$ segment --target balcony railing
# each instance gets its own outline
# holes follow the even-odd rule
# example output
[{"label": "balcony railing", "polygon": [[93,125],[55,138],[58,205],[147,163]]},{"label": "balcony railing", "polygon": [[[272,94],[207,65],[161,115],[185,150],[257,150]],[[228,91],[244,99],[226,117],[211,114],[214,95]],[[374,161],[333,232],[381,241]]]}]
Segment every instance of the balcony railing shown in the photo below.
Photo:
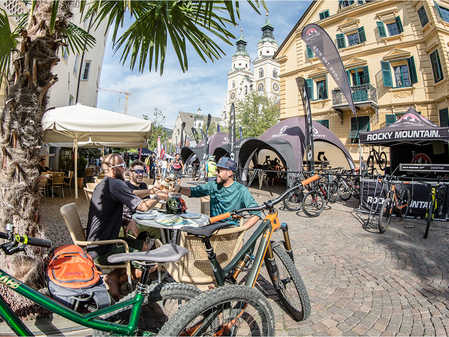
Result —
[{"label": "balcony railing", "polygon": [[[376,88],[369,84],[362,84],[364,85],[353,86],[351,87],[353,100],[355,105],[358,106],[371,105],[374,110],[377,110],[378,106],[377,101],[377,92]],[[339,88],[332,90],[332,103],[333,109],[342,109],[349,106],[346,99]]]}]

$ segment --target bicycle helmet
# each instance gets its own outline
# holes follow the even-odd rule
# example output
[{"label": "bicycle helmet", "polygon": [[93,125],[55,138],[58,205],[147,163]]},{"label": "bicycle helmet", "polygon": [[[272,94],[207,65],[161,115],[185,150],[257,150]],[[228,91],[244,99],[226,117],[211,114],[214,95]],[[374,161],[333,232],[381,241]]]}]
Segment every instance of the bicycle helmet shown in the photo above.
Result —
[{"label": "bicycle helmet", "polygon": [[166,204],[167,208],[167,213],[172,214],[176,214],[185,213],[187,209],[185,202],[181,197],[177,196],[172,196],[167,200]]}]

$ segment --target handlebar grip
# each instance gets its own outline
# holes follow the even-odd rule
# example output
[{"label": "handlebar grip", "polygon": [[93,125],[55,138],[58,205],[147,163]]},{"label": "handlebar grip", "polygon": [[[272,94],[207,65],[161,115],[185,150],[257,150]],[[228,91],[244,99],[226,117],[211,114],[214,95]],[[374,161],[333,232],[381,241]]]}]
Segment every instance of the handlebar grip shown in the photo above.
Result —
[{"label": "handlebar grip", "polygon": [[43,247],[47,248],[51,248],[52,244],[51,240],[43,239],[36,238],[32,237],[21,236],[20,239],[21,239],[20,242],[22,242],[28,245]]},{"label": "handlebar grip", "polygon": [[315,175],[306,179],[301,182],[302,185],[304,186],[318,179],[319,179],[319,175],[315,174]]},{"label": "handlebar grip", "polygon": [[230,212],[226,212],[228,213],[224,213],[213,217],[210,217],[210,223],[218,222],[218,221],[226,219],[230,217],[231,217],[231,216]]}]

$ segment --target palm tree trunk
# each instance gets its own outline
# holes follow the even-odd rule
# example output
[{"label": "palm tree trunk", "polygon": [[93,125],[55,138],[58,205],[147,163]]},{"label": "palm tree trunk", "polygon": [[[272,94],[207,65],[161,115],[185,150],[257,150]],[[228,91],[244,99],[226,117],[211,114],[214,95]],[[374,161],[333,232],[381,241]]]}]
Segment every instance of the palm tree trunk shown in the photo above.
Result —
[{"label": "palm tree trunk", "polygon": [[[57,81],[57,76],[52,74],[51,69],[59,60],[57,53],[60,46],[60,32],[67,24],[66,20],[72,16],[70,9],[70,1],[60,1],[56,24],[53,34],[48,27],[54,2],[50,1],[38,1],[33,14],[29,19],[28,26],[21,32],[22,40],[19,50],[14,51],[13,71],[8,81],[5,105],[0,120],[1,125],[0,144],[0,220],[0,230],[4,231],[7,223],[13,224],[17,234],[45,238],[45,229],[39,222],[39,197],[34,187],[38,172],[37,165],[43,136],[42,119],[46,109],[48,89]],[[0,264],[5,271],[25,283],[37,289],[43,287],[44,275],[43,249],[29,246],[26,252],[10,256],[0,255]],[[25,315],[33,311],[30,301],[18,300],[15,294],[2,285],[0,292],[18,314]]]}]

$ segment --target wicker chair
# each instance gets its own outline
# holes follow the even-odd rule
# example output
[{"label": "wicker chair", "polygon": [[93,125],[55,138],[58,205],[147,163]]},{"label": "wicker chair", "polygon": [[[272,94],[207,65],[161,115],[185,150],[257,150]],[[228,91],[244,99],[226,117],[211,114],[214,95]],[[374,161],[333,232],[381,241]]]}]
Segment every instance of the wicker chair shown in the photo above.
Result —
[{"label": "wicker chair", "polygon": [[52,198],[54,198],[54,188],[61,188],[61,190],[63,198],[64,198],[64,177],[65,173],[63,172],[53,172],[52,175]]},{"label": "wicker chair", "polygon": [[[125,240],[117,239],[112,240],[92,241],[86,241],[86,237],[80,220],[79,215],[76,209],[75,203],[71,203],[61,207],[60,212],[63,218],[70,233],[72,240],[74,244],[81,247],[85,247],[91,245],[104,245],[115,244],[119,243],[124,245],[126,253],[129,253],[129,249],[128,245]],[[99,265],[100,268],[110,269],[121,268],[126,268],[126,273],[128,277],[128,281],[130,290],[132,286],[131,269],[131,265],[129,261],[127,261],[126,264],[114,265]]]},{"label": "wicker chair", "polygon": [[90,205],[91,200],[94,189],[90,189],[86,187],[83,188],[86,198],[86,199],[89,205]]},{"label": "wicker chair", "polygon": [[73,171],[69,171],[69,176],[64,178],[64,181],[63,186],[68,186],[70,191],[71,196],[72,194],[71,186],[72,182],[72,181],[74,174],[74,172]]},{"label": "wicker chair", "polygon": [[97,184],[98,183],[86,183],[86,188],[92,190],[94,190]]}]

